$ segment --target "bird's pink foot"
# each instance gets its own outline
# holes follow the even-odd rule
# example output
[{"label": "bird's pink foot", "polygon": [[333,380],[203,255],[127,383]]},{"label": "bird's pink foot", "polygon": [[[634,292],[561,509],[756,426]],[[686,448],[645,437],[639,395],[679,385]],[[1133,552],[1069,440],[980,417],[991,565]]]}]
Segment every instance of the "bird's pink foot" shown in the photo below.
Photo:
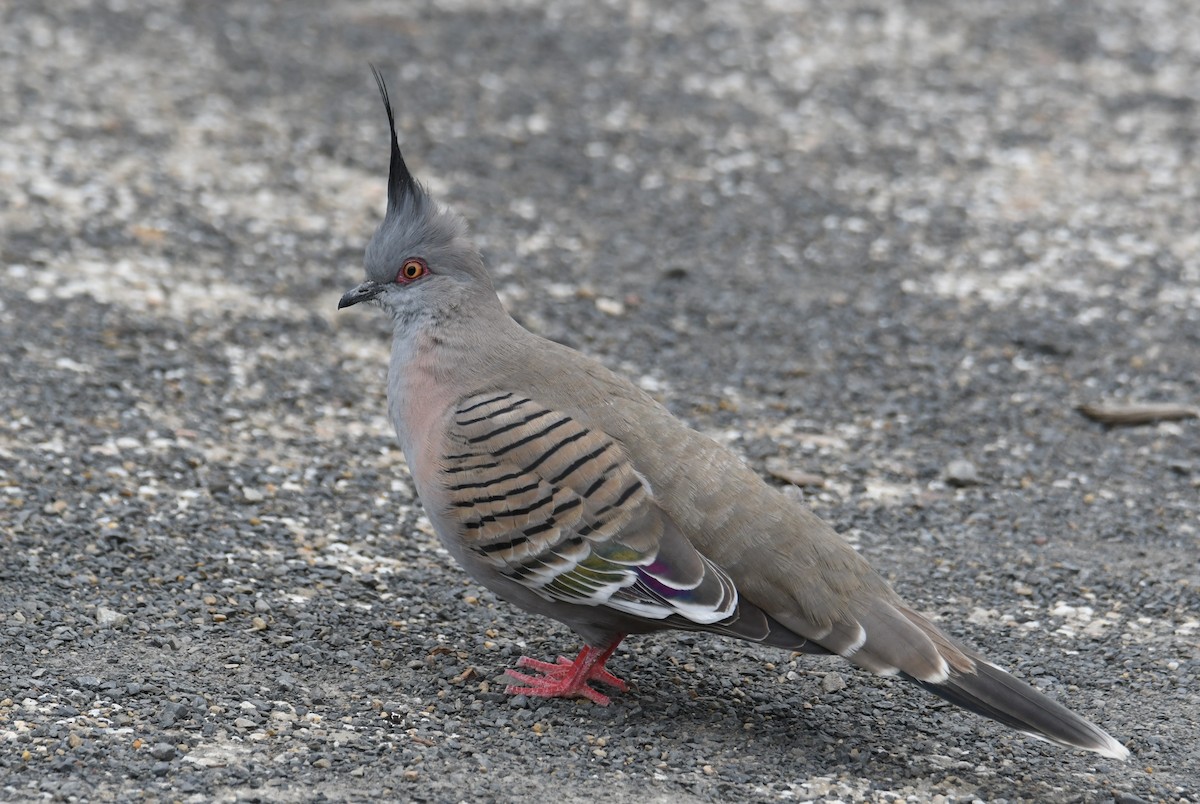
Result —
[{"label": "bird's pink foot", "polygon": [[520,657],[518,667],[535,671],[541,675],[531,675],[512,670],[505,671],[507,675],[518,684],[508,686],[505,691],[510,694],[521,694],[540,697],[584,697],[599,705],[609,705],[610,698],[589,685],[591,681],[597,681],[622,691],[628,690],[626,683],[605,669],[604,665],[621,641],[619,637],[612,644],[600,648],[584,647],[574,661],[560,655],[556,663],[547,662],[527,657]]}]

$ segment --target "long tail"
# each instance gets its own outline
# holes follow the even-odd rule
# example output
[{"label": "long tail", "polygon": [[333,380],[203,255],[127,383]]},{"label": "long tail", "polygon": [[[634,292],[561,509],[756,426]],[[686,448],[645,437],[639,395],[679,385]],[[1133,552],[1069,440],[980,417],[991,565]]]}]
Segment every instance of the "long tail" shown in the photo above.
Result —
[{"label": "long tail", "polygon": [[906,606],[882,598],[863,608],[856,626],[859,635],[846,650],[835,650],[804,637],[743,599],[732,618],[700,628],[805,653],[839,653],[854,663],[877,674],[898,675],[951,703],[1032,736],[1064,746],[1092,751],[1119,760],[1126,760],[1130,751],[1105,731],[946,636],[934,623]]},{"label": "long tail", "polygon": [[946,661],[947,672],[943,678],[917,678],[901,669],[901,675],[926,690],[956,705],[999,722],[1031,736],[1064,746],[1088,750],[1119,760],[1126,760],[1130,753],[1121,743],[1097,726],[948,637],[930,620],[906,606],[897,606],[898,611],[926,634]]},{"label": "long tail", "polygon": [[1128,749],[1102,729],[977,655],[972,655],[974,672],[951,671],[947,680],[941,683],[926,682],[902,673],[905,678],[932,693],[960,707],[992,719],[1031,736],[1069,747],[1084,749],[1123,761],[1130,755]]}]

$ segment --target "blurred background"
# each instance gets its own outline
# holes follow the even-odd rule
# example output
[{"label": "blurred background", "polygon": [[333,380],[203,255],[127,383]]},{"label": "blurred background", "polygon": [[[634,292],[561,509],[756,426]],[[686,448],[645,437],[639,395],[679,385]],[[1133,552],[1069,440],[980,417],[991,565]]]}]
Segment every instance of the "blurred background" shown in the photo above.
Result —
[{"label": "blurred background", "polygon": [[[533,2],[42,2],[3,0],[0,12],[0,729],[4,798],[90,798],[506,800],[520,795],[686,801],[908,797],[1056,800],[1189,800],[1200,779],[1190,726],[1198,720],[1200,439],[1194,418],[1110,430],[1079,415],[1079,403],[1145,401],[1200,405],[1200,8],[1189,2]],[[510,609],[467,581],[432,539],[383,413],[388,322],[367,310],[335,311],[338,296],[361,279],[361,252],[383,211],[387,161],[387,125],[367,64],[387,77],[407,164],[432,193],[468,218],[511,313],[531,330],[588,352],[621,371],[837,525],[917,606],[1125,740],[1135,757],[1121,768],[1040,745],[839,665],[716,640],[666,634],[628,646],[616,660],[638,688],[609,709],[508,701],[494,680],[518,654],[571,652],[574,635]]]}]

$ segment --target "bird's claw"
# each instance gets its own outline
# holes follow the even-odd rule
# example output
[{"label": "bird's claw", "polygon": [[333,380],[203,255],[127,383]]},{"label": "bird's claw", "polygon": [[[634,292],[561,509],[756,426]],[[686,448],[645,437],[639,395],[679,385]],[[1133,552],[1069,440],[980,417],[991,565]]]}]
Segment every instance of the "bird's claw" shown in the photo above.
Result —
[{"label": "bird's claw", "polygon": [[521,694],[539,697],[582,697],[602,706],[610,704],[610,698],[592,687],[588,682],[597,681],[621,691],[627,690],[627,684],[604,668],[602,663],[593,664],[586,662],[582,653],[580,658],[573,661],[560,655],[554,663],[523,656],[517,662],[518,667],[534,671],[540,675],[521,673],[514,669],[507,670],[506,675],[518,684],[506,686],[507,694]]}]

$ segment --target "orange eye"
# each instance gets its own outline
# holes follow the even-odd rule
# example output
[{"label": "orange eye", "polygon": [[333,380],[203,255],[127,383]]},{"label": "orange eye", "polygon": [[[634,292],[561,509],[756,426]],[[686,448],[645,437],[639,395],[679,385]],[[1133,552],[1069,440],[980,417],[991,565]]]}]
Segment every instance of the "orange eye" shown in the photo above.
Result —
[{"label": "orange eye", "polygon": [[412,282],[428,273],[428,269],[423,260],[413,258],[404,262],[399,271],[396,277],[396,281],[402,283]]}]

